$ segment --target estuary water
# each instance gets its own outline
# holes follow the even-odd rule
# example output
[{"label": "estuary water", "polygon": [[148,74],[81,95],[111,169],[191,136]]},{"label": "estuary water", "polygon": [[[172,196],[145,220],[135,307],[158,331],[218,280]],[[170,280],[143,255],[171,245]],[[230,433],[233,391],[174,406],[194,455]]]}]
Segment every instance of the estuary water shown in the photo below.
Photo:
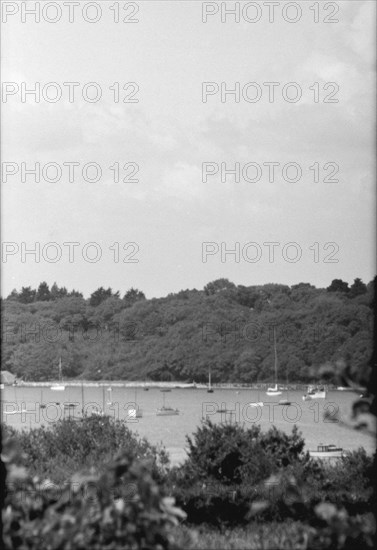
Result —
[{"label": "estuary water", "polygon": [[[343,421],[350,421],[351,405],[358,395],[347,391],[329,391],[326,399],[307,401],[302,400],[303,391],[290,391],[276,397],[268,397],[264,391],[245,389],[214,389],[214,393],[210,394],[204,389],[173,389],[164,395],[160,389],[151,387],[148,391],[138,388],[113,386],[109,382],[108,386],[66,386],[65,391],[52,391],[49,386],[6,386],[2,391],[2,421],[15,428],[28,430],[43,425],[47,426],[68,415],[80,417],[84,408],[85,414],[91,414],[96,410],[105,410],[106,414],[125,421],[130,428],[154,444],[162,443],[169,453],[173,464],[177,464],[185,459],[186,437],[192,435],[203,419],[208,416],[213,422],[235,422],[246,425],[260,424],[263,430],[267,430],[273,425],[289,434],[295,423],[304,436],[307,450],[316,449],[319,444],[334,444],[346,450],[353,450],[363,446],[369,454],[375,451],[375,439],[363,433],[340,426],[338,422],[323,419],[326,411],[334,420],[337,414]],[[179,416],[156,416],[156,409],[162,406],[164,397],[166,405],[180,410]],[[142,410],[143,418],[131,418],[129,410],[135,408],[135,401]],[[281,406],[277,404],[281,398],[291,400],[292,406]],[[263,401],[264,407],[252,407],[248,404]],[[67,409],[63,404],[74,403],[74,407]],[[220,409],[227,409],[229,413],[219,413]]]}]

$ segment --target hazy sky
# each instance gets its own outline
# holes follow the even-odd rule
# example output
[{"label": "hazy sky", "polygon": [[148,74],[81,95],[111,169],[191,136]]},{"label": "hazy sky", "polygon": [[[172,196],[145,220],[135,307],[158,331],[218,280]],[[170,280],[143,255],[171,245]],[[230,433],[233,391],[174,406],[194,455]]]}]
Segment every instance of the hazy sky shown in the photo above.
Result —
[{"label": "hazy sky", "polygon": [[[20,286],[36,286],[43,280],[79,290],[88,295],[100,285],[124,292],[132,286],[144,291],[148,298],[187,288],[202,288],[207,282],[224,276],[241,285],[308,282],[325,287],[335,278],[371,280],[375,273],[375,1],[344,1],[329,3],[340,8],[335,16],[320,3],[319,22],[314,24],[313,2],[298,2],[302,18],[294,24],[283,19],[284,2],[279,2],[271,24],[268,9],[262,2],[259,22],[247,22],[258,15],[253,5],[237,24],[229,15],[223,23],[219,12],[202,21],[202,1],[154,1],[135,2],[123,10],[124,2],[118,2],[121,16],[140,20],[136,23],[114,23],[114,2],[97,2],[102,11],[96,24],[83,20],[83,5],[88,19],[96,15],[88,1],[75,8],[74,23],[68,21],[68,6],[62,5],[61,21],[47,22],[58,13],[52,6],[39,23],[22,13],[22,2],[1,2],[10,14],[3,26],[3,82],[25,83],[31,89],[39,81],[42,91],[40,103],[9,85],[2,104],[2,169],[18,171],[2,185],[2,240],[10,254],[2,259],[3,295]],[[98,163],[103,173],[98,182],[84,181],[81,168],[88,163]],[[21,180],[21,162],[29,170],[38,161],[41,165],[41,181],[37,184],[29,173]],[[229,169],[240,163],[241,181],[221,172],[221,162]],[[220,90],[202,101],[202,82],[211,82]],[[95,104],[83,99],[82,92],[92,99],[96,88],[83,86],[95,81],[103,96]],[[32,249],[38,241],[41,250],[38,263],[31,254],[21,257],[22,246]],[[221,97],[221,88],[233,89],[238,81],[241,91],[239,103],[230,94]],[[202,181],[202,163],[208,163],[219,172]],[[54,167],[42,170],[50,162],[62,169],[62,178],[54,184]],[[274,102],[270,103],[266,82],[276,82]],[[68,88],[63,82],[76,82],[73,102],[69,103]],[[268,164],[279,163],[273,182],[269,181]],[[240,246],[240,257],[220,253],[236,246]],[[214,253],[202,262],[203,241]],[[75,242],[73,262],[69,262],[67,242]],[[114,102],[115,87],[108,88],[118,81],[121,102]],[[90,262],[96,251],[91,242],[103,253],[98,262]],[[71,183],[67,164],[78,163]],[[115,162],[120,165],[120,182],[114,182]],[[262,98],[253,102],[257,88],[247,83],[259,84]],[[293,183],[295,167],[302,170],[301,180]],[[116,263],[113,243],[119,243],[120,261]],[[121,181],[139,165],[133,181]],[[271,263],[267,242],[276,242]],[[60,101],[50,101],[58,88],[63,92]],[[296,103],[287,101],[299,90],[302,96]],[[295,17],[294,7],[285,12],[287,19]],[[123,97],[139,99],[137,103],[123,103]],[[50,261],[61,248],[62,257],[54,263]],[[340,171],[328,181],[336,164]],[[95,178],[89,166],[86,180]],[[325,16],[340,22],[323,23]],[[283,91],[285,83],[297,83]],[[340,100],[324,104],[324,98]],[[126,257],[139,263],[123,263]],[[135,83],[123,91],[123,85],[130,82]],[[249,164],[243,179],[242,166]],[[135,243],[123,251],[123,244]],[[282,166],[293,163],[284,173]],[[318,90],[319,102],[313,101]],[[317,168],[319,182],[314,181]]]}]

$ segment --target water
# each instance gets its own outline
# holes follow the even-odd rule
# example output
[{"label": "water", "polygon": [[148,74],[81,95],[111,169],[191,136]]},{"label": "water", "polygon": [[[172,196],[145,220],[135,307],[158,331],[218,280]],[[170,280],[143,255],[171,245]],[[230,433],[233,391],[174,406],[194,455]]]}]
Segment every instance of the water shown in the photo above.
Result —
[{"label": "water", "polygon": [[[329,391],[327,398],[304,402],[302,399],[303,391],[289,391],[288,397],[293,406],[277,406],[279,399],[286,398],[285,392],[277,397],[269,397],[263,391],[226,389],[215,389],[214,394],[208,394],[205,389],[174,389],[165,395],[166,405],[180,409],[180,416],[156,416],[156,409],[163,405],[163,394],[157,387],[147,390],[112,386],[111,399],[112,405],[107,404],[109,394],[100,387],[84,387],[84,404],[87,414],[96,409],[102,410],[104,403],[106,413],[127,421],[127,425],[141,436],[145,436],[153,444],[161,443],[168,449],[173,465],[181,462],[185,458],[186,435],[191,435],[200,424],[202,418],[207,415],[215,422],[233,421],[247,426],[259,422],[265,431],[273,425],[289,434],[295,423],[301,431],[305,439],[307,449],[316,449],[319,444],[334,444],[346,450],[354,450],[361,446],[369,453],[373,453],[375,449],[375,439],[363,433],[342,427],[338,423],[325,421],[323,417],[325,410],[333,416],[337,411],[342,420],[350,420],[351,403],[358,397],[351,392]],[[18,429],[28,429],[50,424],[60,418],[70,415],[80,416],[82,407],[82,390],[80,386],[66,386],[65,391],[53,391],[48,387],[6,386],[2,393],[3,422]],[[134,406],[135,400],[143,412],[143,418],[131,419],[128,410]],[[69,402],[76,402],[75,412],[64,409],[63,404]],[[214,412],[222,407],[233,410],[233,414],[221,414]],[[247,403],[263,401],[265,406],[258,408],[251,408]],[[21,414],[5,415],[4,411],[17,410],[27,410]],[[41,402],[47,406],[44,410],[38,406]]]}]

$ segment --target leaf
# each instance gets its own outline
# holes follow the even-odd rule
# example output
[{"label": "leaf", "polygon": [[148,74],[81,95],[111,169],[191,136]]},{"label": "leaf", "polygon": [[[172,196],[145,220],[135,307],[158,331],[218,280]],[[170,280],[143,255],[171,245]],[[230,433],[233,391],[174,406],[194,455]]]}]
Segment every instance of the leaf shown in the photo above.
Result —
[{"label": "leaf", "polygon": [[314,510],[317,516],[322,519],[328,522],[328,523],[336,516],[338,511],[337,510],[336,506],[334,504],[322,502],[316,506]]}]

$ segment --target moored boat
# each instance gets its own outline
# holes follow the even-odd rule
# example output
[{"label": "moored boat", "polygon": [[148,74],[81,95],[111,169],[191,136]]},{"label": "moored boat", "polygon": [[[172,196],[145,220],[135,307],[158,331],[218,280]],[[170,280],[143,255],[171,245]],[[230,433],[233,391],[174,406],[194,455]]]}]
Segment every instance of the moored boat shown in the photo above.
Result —
[{"label": "moored boat", "polygon": [[211,369],[209,368],[208,378],[208,382],[207,393],[213,393],[214,391],[211,384]]},{"label": "moored boat", "polygon": [[269,396],[277,396],[282,394],[282,392],[278,387],[276,383],[272,388],[268,388],[266,392],[266,395]]},{"label": "moored boat", "polygon": [[134,412],[133,414],[134,418],[142,418],[143,416],[143,412],[142,408],[138,405],[137,398],[137,387],[135,387],[135,397],[134,395],[135,401],[133,410]]},{"label": "moored boat", "polygon": [[57,384],[53,384],[50,388],[51,390],[56,391],[64,391],[65,389],[65,385],[61,382],[63,382],[62,373],[61,356],[59,359],[59,383]]},{"label": "moored boat", "polygon": [[340,458],[344,455],[344,451],[341,447],[337,447],[335,444],[324,445],[322,443],[317,446],[317,450],[309,450],[310,456],[314,458]]},{"label": "moored boat", "polygon": [[277,356],[276,341],[275,326],[273,331],[274,343],[274,368],[275,384],[272,388],[270,387],[267,389],[266,394],[268,396],[277,396],[282,394],[282,391],[278,388],[277,381],[278,361]]},{"label": "moored boat", "polygon": [[308,386],[308,388],[307,392],[302,398],[305,402],[305,400],[320,399],[325,399],[326,397],[326,392],[325,388],[321,387],[320,388],[311,386]]},{"label": "moored boat", "polygon": [[163,406],[161,408],[157,409],[156,414],[156,416],[172,416],[179,415],[180,413],[178,409],[175,409],[171,407],[167,407]]},{"label": "moored boat", "polygon": [[61,384],[55,384],[50,387],[50,389],[53,391],[63,391],[65,390],[65,386]]},{"label": "moored boat", "polygon": [[278,405],[284,406],[288,406],[291,405],[291,401],[288,399],[280,399],[278,403]]},{"label": "moored boat", "polygon": [[248,406],[253,407],[263,407],[264,405],[264,403],[260,401],[256,402],[254,402],[248,403]]},{"label": "moored boat", "polygon": [[180,413],[179,409],[175,409],[166,405],[165,402],[165,391],[163,394],[163,403],[162,407],[157,409],[156,414],[156,416],[172,416],[179,415]]}]

